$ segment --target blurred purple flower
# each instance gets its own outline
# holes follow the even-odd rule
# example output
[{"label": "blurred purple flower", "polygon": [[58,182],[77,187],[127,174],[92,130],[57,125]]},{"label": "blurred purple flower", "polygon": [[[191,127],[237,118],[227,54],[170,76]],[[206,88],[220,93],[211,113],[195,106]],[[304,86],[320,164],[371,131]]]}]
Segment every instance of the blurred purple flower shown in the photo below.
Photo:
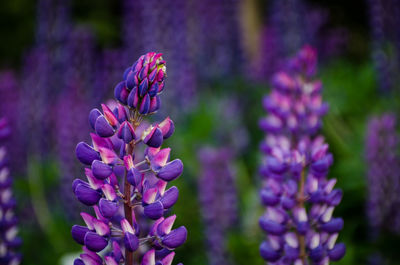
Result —
[{"label": "blurred purple flower", "polygon": [[372,236],[376,237],[382,229],[386,229],[392,232],[400,233],[400,211],[398,210],[400,206],[400,199],[397,192],[400,188],[400,157],[398,152],[400,139],[396,131],[397,124],[395,114],[387,113],[379,117],[375,117],[371,118],[368,124],[366,143],[366,160],[368,167],[368,188],[369,194],[367,208],[367,213],[372,231]]},{"label": "blurred purple flower", "polygon": [[337,179],[327,179],[329,168],[333,162],[333,156],[328,151],[328,146],[322,136],[316,136],[321,124],[321,117],[327,112],[327,104],[322,102],[320,81],[313,80],[316,70],[317,56],[315,50],[306,45],[289,61],[288,70],[279,72],[274,76],[270,95],[264,98],[263,105],[268,114],[267,118],[261,120],[260,127],[266,132],[266,137],[261,145],[261,149],[264,154],[264,162],[260,169],[263,180],[263,187],[260,192],[261,202],[267,209],[259,221],[259,225],[267,235],[266,240],[260,245],[260,253],[264,260],[281,264],[293,264],[306,265],[311,261],[318,264],[324,264],[341,259],[345,253],[345,247],[343,243],[336,243],[338,233],[343,227],[343,219],[331,217],[335,207],[340,203],[342,196],[342,190],[333,188]]},{"label": "blurred purple flower", "polygon": [[207,255],[209,260],[209,264],[213,265],[218,264],[231,264],[226,248],[227,233],[234,225],[238,218],[237,201],[237,196],[234,175],[232,169],[232,150],[225,148],[221,148],[217,149],[209,147],[200,150],[198,154],[201,163],[202,173],[199,180],[199,198],[201,206],[201,212],[205,225],[205,229],[207,249]]},{"label": "blurred purple flower", "polygon": [[21,244],[21,239],[17,237],[18,229],[16,225],[17,223],[17,219],[14,213],[16,202],[13,196],[12,189],[13,181],[8,168],[8,163],[9,159],[7,155],[7,151],[3,144],[11,134],[11,130],[9,126],[8,121],[4,118],[0,118],[0,140],[2,144],[0,147],[0,244],[1,248],[0,255],[0,264],[9,265],[15,265],[20,263],[21,255],[15,251]]},{"label": "blurred purple flower", "polygon": [[[166,212],[176,203],[180,191],[174,186],[167,188],[169,182],[179,177],[184,169],[180,159],[170,160],[170,148],[161,148],[162,142],[174,133],[174,123],[169,117],[157,124],[151,125],[144,129],[139,127],[146,116],[155,113],[160,107],[160,95],[165,85],[166,66],[161,54],[151,52],[141,56],[133,65],[125,70],[122,81],[115,86],[114,95],[119,103],[101,104],[102,110],[94,109],[89,113],[89,122],[95,133],[91,133],[92,145],[80,141],[76,147],[76,155],[79,161],[86,166],[85,171],[87,182],[80,179],[73,180],[73,191],[78,200],[85,205],[94,207],[95,217],[85,212],[80,213],[86,226],[74,225],[71,231],[73,239],[83,246],[83,252],[73,264],[103,264],[103,258],[106,265],[122,263],[133,264],[134,252],[136,259],[135,264],[141,260],[141,265],[162,264],[171,264],[175,254],[173,250],[183,244],[187,237],[187,229],[183,226],[172,230],[176,215],[164,217]],[[148,245],[147,251],[143,256],[138,246]],[[98,256],[98,253],[110,245],[104,257]],[[146,228],[150,220],[154,221],[150,229]],[[125,255],[121,252],[125,249]]]}]

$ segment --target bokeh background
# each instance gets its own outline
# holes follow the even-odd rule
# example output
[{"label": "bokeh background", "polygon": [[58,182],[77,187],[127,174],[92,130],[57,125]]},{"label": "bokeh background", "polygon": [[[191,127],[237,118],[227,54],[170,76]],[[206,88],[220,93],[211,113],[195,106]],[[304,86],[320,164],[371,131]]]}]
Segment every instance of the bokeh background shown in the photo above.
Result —
[{"label": "bokeh background", "polygon": [[[264,115],[261,104],[262,96],[269,92],[270,76],[280,68],[283,62],[306,43],[317,49],[319,57],[318,77],[324,84],[323,97],[330,105],[330,111],[324,119],[323,132],[336,159],[329,176],[338,178],[338,186],[344,190],[344,199],[334,214],[344,218],[345,224],[339,238],[347,244],[347,255],[337,264],[400,264],[400,237],[394,224],[384,218],[379,229],[370,225],[377,216],[368,215],[367,203],[369,198],[367,151],[365,145],[369,118],[386,112],[397,113],[399,109],[398,101],[400,60],[400,4],[394,0],[307,0],[114,0],[2,0],[0,4],[0,115],[9,118],[13,132],[9,145],[20,232],[22,239],[23,264],[72,264],[69,257],[79,252],[80,247],[70,236],[70,225],[81,221],[79,215],[81,207],[73,195],[71,188],[72,179],[84,176],[74,154],[76,143],[89,137],[88,111],[113,96],[113,87],[119,82],[124,69],[143,53],[154,50],[164,53],[168,75],[162,109],[155,119],[169,115],[175,121],[176,131],[167,144],[173,148],[173,156],[181,158],[185,165],[184,174],[174,183],[180,188],[180,198],[174,209],[178,217],[178,225],[185,225],[189,232],[187,244],[177,250],[176,260],[188,265],[210,264],[207,257],[214,240],[211,225],[203,213],[210,211],[202,177],[211,174],[211,182],[228,175],[229,199],[216,199],[214,203],[228,204],[226,211],[233,215],[224,232],[226,264],[264,264],[257,251],[263,236],[257,224],[262,211],[258,194],[260,183],[258,168],[261,158],[258,146],[263,137],[257,121]],[[384,164],[395,179],[400,177],[394,161]],[[208,173],[207,169],[220,166],[217,173]],[[210,155],[220,162],[219,166],[209,160]],[[392,206],[393,216],[400,209]]]}]

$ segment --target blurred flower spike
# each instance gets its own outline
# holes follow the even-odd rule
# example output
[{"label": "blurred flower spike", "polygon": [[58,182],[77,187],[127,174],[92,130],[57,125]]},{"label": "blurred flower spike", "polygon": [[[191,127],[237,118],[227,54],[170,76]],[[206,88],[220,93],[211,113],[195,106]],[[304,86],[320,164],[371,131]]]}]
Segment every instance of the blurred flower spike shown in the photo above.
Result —
[{"label": "blurred flower spike", "polygon": [[85,171],[86,181],[77,178],[72,185],[75,196],[82,203],[93,208],[94,215],[84,212],[80,213],[85,225],[74,225],[71,230],[72,236],[77,243],[83,245],[83,253],[75,260],[74,264],[104,264],[109,265],[122,264],[149,264],[171,265],[175,254],[174,250],[186,241],[187,231],[184,226],[174,228],[176,215],[166,216],[168,210],[177,202],[179,191],[175,186],[167,187],[169,182],[179,177],[184,169],[181,159],[170,160],[171,148],[162,148],[163,141],[174,133],[174,122],[168,117],[163,121],[152,125],[143,121],[146,116],[156,112],[159,108],[161,102],[159,96],[165,86],[166,66],[161,54],[151,52],[142,56],[124,72],[123,79],[115,88],[114,93],[118,102],[113,105],[101,104],[101,110],[93,109],[89,115],[89,123],[94,131],[91,135],[92,143],[79,142],[76,148],[76,156],[81,163],[86,166]]},{"label": "blurred flower spike", "polygon": [[263,186],[260,192],[260,199],[266,210],[259,220],[260,227],[267,235],[266,239],[260,246],[260,253],[263,259],[271,264],[294,264],[298,265],[315,264],[328,264],[332,261],[340,260],[345,255],[345,247],[343,243],[337,243],[338,234],[344,224],[342,218],[333,218],[333,211],[342,199],[342,190],[334,188],[337,179],[327,179],[328,171],[333,162],[333,158],[322,136],[317,135],[318,131],[322,124],[321,118],[328,111],[328,105],[321,100],[322,83],[311,79],[316,74],[317,56],[315,50],[306,45],[290,60],[285,71],[278,72],[273,78],[272,89],[269,95],[264,98],[263,106],[268,116],[260,120],[260,126],[267,135],[261,144],[264,160],[259,172],[263,179]]}]

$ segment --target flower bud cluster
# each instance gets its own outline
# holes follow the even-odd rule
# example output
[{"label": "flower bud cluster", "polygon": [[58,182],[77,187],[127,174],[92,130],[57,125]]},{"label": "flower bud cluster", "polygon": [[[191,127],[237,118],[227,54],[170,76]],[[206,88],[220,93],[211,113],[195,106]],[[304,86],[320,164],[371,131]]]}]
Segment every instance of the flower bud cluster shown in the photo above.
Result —
[{"label": "flower bud cluster", "polygon": [[[144,128],[143,117],[157,110],[159,106],[159,94],[164,88],[165,63],[160,54],[149,53],[140,57],[124,74],[124,81],[116,86],[115,95],[118,101],[114,108],[101,104],[102,110],[94,109],[89,113],[89,122],[95,133],[91,133],[92,145],[80,141],[76,148],[76,155],[79,161],[86,166],[85,171],[87,182],[77,178],[73,183],[74,194],[81,203],[93,207],[95,216],[84,212],[80,213],[86,226],[74,225],[71,232],[75,241],[83,246],[83,252],[74,264],[102,264],[113,265],[122,263],[132,265],[134,256],[141,258],[141,265],[159,264],[164,265],[172,264],[175,249],[186,241],[187,231],[184,226],[173,229],[176,215],[165,216],[166,212],[177,202],[179,192],[176,186],[167,188],[168,183],[180,176],[183,170],[183,165],[180,159],[170,160],[171,148],[161,148],[163,141],[174,133],[174,122],[168,117],[163,121]],[[156,108],[152,107],[153,98],[158,102]],[[102,257],[97,253],[104,250],[106,254]],[[153,221],[149,228],[149,221]],[[121,253],[124,248],[125,254]]]},{"label": "flower bud cluster", "polygon": [[272,84],[273,88],[270,94],[263,99],[263,106],[268,114],[265,118],[260,120],[260,126],[265,132],[277,134],[288,134],[300,136],[304,135],[315,134],[321,126],[321,117],[328,111],[328,105],[322,101],[322,97],[321,92],[322,88],[322,84],[319,80],[315,81],[310,79],[315,73],[317,60],[315,51],[310,46],[305,46],[296,57],[289,62],[288,71],[280,71],[273,76]]},{"label": "flower bud cluster", "polygon": [[343,227],[343,219],[333,217],[334,208],[339,204],[342,198],[342,190],[333,188],[337,179],[327,179],[329,168],[333,162],[333,158],[328,149],[328,145],[321,136],[314,136],[321,123],[321,117],[327,110],[326,104],[322,102],[320,91],[321,87],[320,82],[308,80],[315,73],[316,61],[316,53],[309,47],[304,47],[290,63],[290,71],[278,73],[275,77],[274,86],[270,96],[263,102],[269,117],[260,122],[261,128],[265,130],[267,135],[261,146],[265,159],[259,171],[263,178],[263,187],[260,193],[261,201],[266,210],[259,220],[259,225],[267,235],[266,240],[260,245],[260,255],[271,264],[294,264],[299,265],[314,264],[324,264],[341,259],[345,253],[345,247],[343,243],[336,243],[338,233]]},{"label": "flower bud cluster", "polygon": [[[21,259],[20,254],[15,252],[15,249],[21,245],[21,239],[17,236],[18,230],[16,226],[17,222],[17,218],[14,214],[14,208],[16,203],[12,193],[12,186],[13,182],[8,169],[8,159],[6,150],[4,146],[0,146],[0,151],[0,264],[8,265],[9,264],[16,265],[20,263]],[[0,121],[0,140],[4,140],[9,137],[11,132],[7,120],[3,117]]]}]

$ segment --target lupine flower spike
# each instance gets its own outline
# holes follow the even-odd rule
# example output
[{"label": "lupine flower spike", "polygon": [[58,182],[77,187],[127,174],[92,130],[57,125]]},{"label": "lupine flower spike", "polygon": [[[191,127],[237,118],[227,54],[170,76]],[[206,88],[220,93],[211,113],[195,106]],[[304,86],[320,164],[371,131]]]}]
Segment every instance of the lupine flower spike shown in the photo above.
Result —
[{"label": "lupine flower spike", "polygon": [[210,265],[217,265],[232,264],[226,248],[226,240],[228,231],[233,228],[237,218],[237,196],[234,175],[232,171],[231,165],[233,158],[232,149],[222,148],[217,149],[208,147],[201,149],[198,155],[202,168],[202,173],[199,179],[199,198],[201,205],[201,212],[205,226],[207,254]]},{"label": "lupine flower spike", "polygon": [[338,232],[343,228],[343,220],[339,218],[332,218],[334,209],[342,199],[342,190],[333,188],[337,179],[327,179],[328,171],[333,162],[333,157],[328,151],[328,146],[322,137],[316,135],[321,125],[321,118],[326,112],[328,108],[321,98],[321,82],[310,79],[315,75],[317,58],[316,53],[311,47],[305,46],[290,62],[287,71],[277,73],[273,80],[273,88],[270,94],[264,98],[263,105],[269,116],[260,121],[260,126],[266,133],[266,137],[261,146],[265,159],[260,171],[263,178],[263,187],[260,193],[261,200],[266,209],[259,221],[260,226],[268,236],[260,247],[260,255],[271,264],[294,264],[299,265],[314,264],[324,264],[341,259],[345,253],[345,247],[343,243],[336,243]]},{"label": "lupine flower spike", "polygon": [[370,226],[371,236],[375,239],[378,237],[381,230],[386,230],[391,232],[400,233],[400,200],[398,193],[400,186],[400,157],[398,153],[400,138],[396,131],[397,124],[396,117],[393,113],[387,113],[379,117],[375,117],[371,118],[368,124],[366,143],[366,157],[368,169],[368,190],[369,194],[366,208]]},{"label": "lupine flower spike", "polygon": [[[179,192],[176,186],[167,188],[168,183],[180,176],[183,170],[183,165],[180,159],[170,160],[171,148],[161,148],[164,139],[170,138],[174,131],[174,123],[168,116],[164,121],[145,127],[144,118],[158,110],[160,106],[160,93],[164,90],[166,67],[162,55],[151,52],[142,56],[124,72],[123,79],[115,88],[116,104],[111,105],[101,104],[101,110],[93,109],[89,115],[89,123],[94,131],[91,135],[92,145],[81,141],[76,148],[76,155],[80,162],[86,166],[85,171],[87,182],[77,178],[73,183],[73,191],[80,202],[93,208],[95,216],[82,211],[81,215],[85,225],[74,225],[71,232],[75,241],[83,246],[83,252],[73,264],[100,264],[113,265],[123,263],[127,265],[134,264],[133,257],[136,256],[135,264],[148,265],[153,264],[168,265],[172,264],[175,249],[186,241],[187,231],[184,226],[174,228],[175,215],[165,216],[167,211],[177,202]],[[100,256],[99,251],[106,254]],[[149,228],[149,221],[153,222]]]},{"label": "lupine flower spike", "polygon": [[[21,245],[21,239],[17,235],[18,230],[16,226],[17,220],[13,210],[16,203],[12,193],[12,184],[13,182],[8,169],[8,159],[6,149],[4,146],[0,146],[0,264],[9,265],[16,265],[20,263],[21,258],[20,254],[15,252],[15,249]],[[3,117],[0,121],[0,141],[2,141],[9,137],[11,132],[6,119]]]}]

